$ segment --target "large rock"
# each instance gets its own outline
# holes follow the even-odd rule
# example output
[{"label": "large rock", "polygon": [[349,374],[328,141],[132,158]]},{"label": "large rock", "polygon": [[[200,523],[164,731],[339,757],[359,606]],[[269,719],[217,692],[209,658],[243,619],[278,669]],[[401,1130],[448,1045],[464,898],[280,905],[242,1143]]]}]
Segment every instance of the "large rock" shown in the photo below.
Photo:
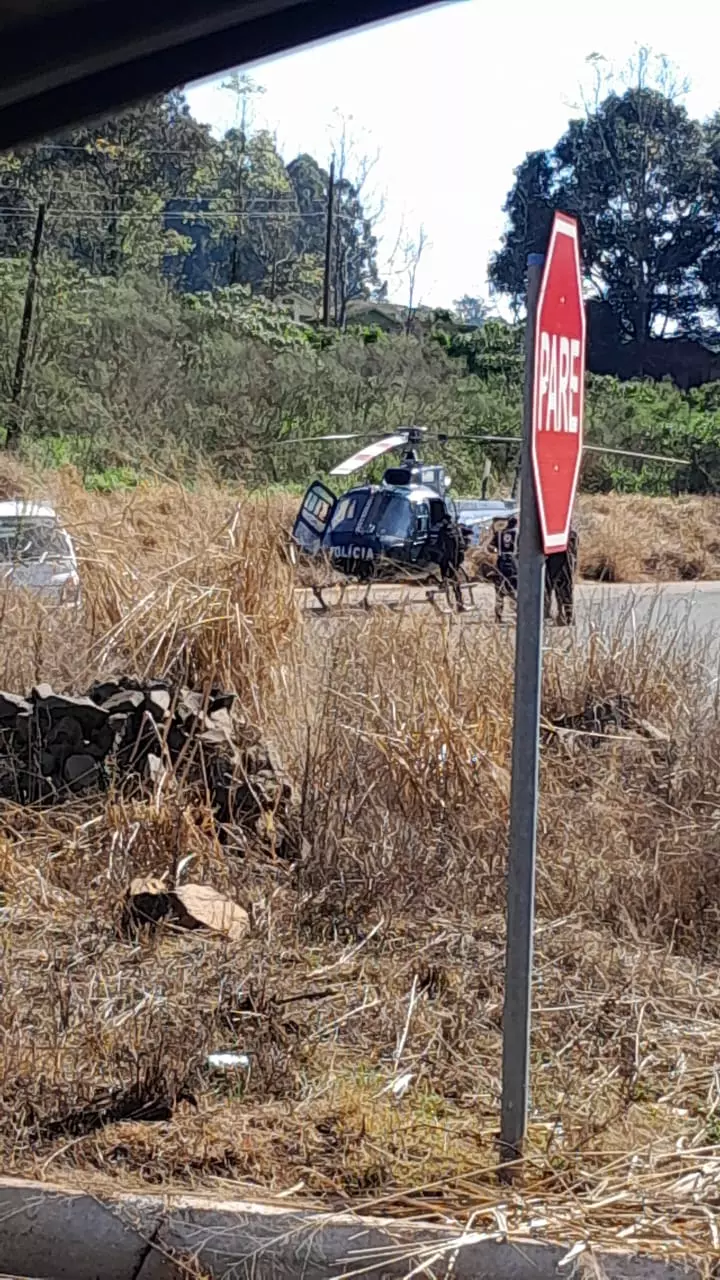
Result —
[{"label": "large rock", "polygon": [[78,792],[95,789],[98,785],[100,778],[100,773],[97,761],[89,754],[84,753],[68,756],[65,761],[63,771],[66,782],[73,791]]},{"label": "large rock", "polygon": [[9,721],[15,721],[19,713],[23,713],[27,714],[31,712],[32,706],[28,700],[18,695],[6,692],[0,692],[0,721],[4,722]]},{"label": "large rock", "polygon": [[78,721],[83,731],[83,735],[87,739],[106,722],[109,714],[88,697],[74,697],[54,693],[49,684],[40,684],[32,691],[32,699],[36,713],[42,719],[43,715],[47,716],[52,723],[64,717],[70,717]]},{"label": "large rock", "polygon": [[251,835],[260,837],[278,856],[292,858],[299,857],[302,847],[299,797],[274,748],[268,744],[258,743],[236,753],[218,752],[209,763],[208,771],[217,821],[224,826],[236,825]]},{"label": "large rock", "polygon": [[123,715],[110,715],[104,726],[94,732],[90,741],[85,748],[86,753],[101,761],[105,759],[114,749],[126,725],[127,717]]},{"label": "large rock", "polygon": [[226,747],[231,746],[233,741],[233,725],[231,715],[228,709],[223,706],[203,718],[206,726],[200,734],[200,740],[206,743]]},{"label": "large rock", "polygon": [[239,941],[249,932],[250,924],[248,913],[236,903],[208,885],[189,883],[175,889],[171,895],[180,926],[191,928],[205,928],[213,932],[224,935],[234,941]]},{"label": "large rock", "polygon": [[125,684],[117,680],[108,680],[93,683],[87,695],[97,704],[102,706],[109,699],[125,688]]},{"label": "large rock", "polygon": [[218,711],[223,710],[231,711],[236,701],[236,696],[234,693],[213,689],[210,695],[208,709],[210,716]]},{"label": "large rock", "polygon": [[116,693],[123,691],[136,691],[143,692],[155,690],[170,690],[170,685],[168,681],[160,679],[150,679],[142,682],[135,677],[121,676],[116,679],[96,682],[91,686],[88,696],[94,701],[101,705]]},{"label": "large rock", "polygon": [[203,712],[205,705],[205,697],[201,691],[195,691],[184,687],[180,692],[176,706],[176,714],[182,722],[197,720]]},{"label": "large rock", "polygon": [[116,714],[128,715],[132,714],[144,705],[145,695],[141,690],[126,690],[120,689],[102,702],[102,708],[109,716]]},{"label": "large rock", "polygon": [[161,879],[150,877],[133,879],[128,893],[124,915],[125,928],[140,924],[154,924],[164,919],[180,928],[192,930],[203,929],[239,942],[250,930],[249,916],[241,906],[209,885],[191,883],[169,890]]},{"label": "large rock", "polygon": [[156,722],[162,722],[170,712],[172,697],[170,691],[165,688],[160,687],[149,689],[145,698],[145,704],[148,710]]},{"label": "large rock", "polygon": [[30,737],[31,726],[33,719],[33,712],[31,707],[28,711],[23,711],[18,714],[15,721],[14,726],[15,733],[19,742],[24,744],[28,742]]},{"label": "large rock", "polygon": [[77,718],[73,716],[63,716],[52,724],[45,738],[46,744],[48,748],[59,746],[81,747],[85,739],[82,726]]},{"label": "large rock", "polygon": [[54,752],[45,750],[40,753],[40,769],[41,775],[45,778],[50,778],[56,771],[60,767],[64,764],[64,760],[59,758]]},{"label": "large rock", "polygon": [[127,894],[123,916],[123,926],[126,931],[139,925],[154,924],[170,915],[171,909],[170,896],[163,881],[154,877],[136,877],[131,883]]},{"label": "large rock", "polygon": [[81,793],[106,786],[109,767],[120,784],[127,777],[156,782],[159,773],[177,767],[185,784],[209,790],[223,839],[232,825],[242,826],[249,835],[260,836],[277,854],[281,849],[291,857],[298,845],[297,799],[291,783],[271,749],[261,742],[259,732],[234,713],[235,695],[213,687],[210,691],[173,687],[166,681],[122,677],[94,683],[88,697],[57,694],[48,683],[37,684],[29,700],[10,693],[0,693],[0,772],[6,781],[0,791],[24,802],[49,802],[67,799],[68,790]]}]

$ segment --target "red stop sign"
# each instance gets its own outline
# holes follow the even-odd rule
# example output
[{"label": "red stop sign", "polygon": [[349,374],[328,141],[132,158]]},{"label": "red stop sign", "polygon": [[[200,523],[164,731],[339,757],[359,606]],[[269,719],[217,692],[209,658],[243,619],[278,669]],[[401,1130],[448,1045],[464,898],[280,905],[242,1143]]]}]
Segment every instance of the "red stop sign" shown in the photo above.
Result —
[{"label": "red stop sign", "polygon": [[577,220],[556,212],[541,283],[536,318],[532,428],[532,456],[538,507],[545,553],[566,550],[582,454],[586,324],[583,303]]}]

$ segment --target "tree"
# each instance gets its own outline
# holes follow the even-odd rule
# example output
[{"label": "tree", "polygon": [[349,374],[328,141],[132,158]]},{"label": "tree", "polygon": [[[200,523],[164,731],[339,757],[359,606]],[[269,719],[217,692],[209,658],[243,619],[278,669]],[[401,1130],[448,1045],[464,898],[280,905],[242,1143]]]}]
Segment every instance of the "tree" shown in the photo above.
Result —
[{"label": "tree", "polygon": [[456,299],[453,304],[453,308],[464,324],[475,327],[481,327],[488,319],[490,308],[483,298],[464,294],[460,299]]},{"label": "tree", "polygon": [[[710,186],[709,205],[710,213],[716,226],[720,228],[720,111],[717,111],[705,125],[705,140],[710,169]],[[720,235],[707,251],[698,267],[701,282],[706,291],[708,301],[716,315],[720,312]]]},{"label": "tree", "polygon": [[711,279],[720,278],[718,219],[713,203],[713,164],[705,128],[689,116],[672,94],[640,83],[620,94],[612,92],[583,118],[572,120],[567,131],[551,151],[530,154],[518,169],[505,208],[508,224],[501,249],[490,262],[490,278],[495,289],[510,295],[517,307],[523,295],[527,253],[544,250],[553,210],[562,209],[580,217],[584,268],[589,292],[610,306],[623,335],[644,344],[650,337],[677,332],[697,332],[702,326],[702,312],[712,298]]},{"label": "tree", "polygon": [[[332,313],[336,324],[343,327],[348,301],[373,295],[382,289],[377,266],[377,240],[373,230],[378,211],[367,212],[361,190],[372,163],[362,159],[357,165],[358,177],[351,182],[346,175],[351,162],[352,145],[341,137],[336,158],[333,252],[331,262]],[[287,170],[298,202],[299,218],[296,248],[300,259],[296,288],[309,296],[319,296],[322,281],[329,174],[313,157],[303,154],[289,164]]]},{"label": "tree", "polygon": [[7,256],[26,251],[38,203],[47,201],[49,209],[45,239],[47,247],[96,273],[117,275],[129,266],[158,267],[166,257],[183,249],[173,226],[164,224],[163,212],[169,198],[194,189],[199,171],[213,143],[208,129],[194,120],[181,93],[157,97],[92,126],[85,126],[3,158],[7,181],[2,204],[7,211],[0,219],[0,245]]},{"label": "tree", "polygon": [[345,326],[348,302],[376,295],[381,288],[377,265],[377,239],[374,229],[382,210],[381,204],[370,211],[366,190],[368,181],[380,153],[370,154],[362,150],[360,141],[351,129],[352,117],[345,118],[337,111],[333,151],[335,166],[335,227],[332,269],[332,288],[335,324],[340,328]]},{"label": "tree", "polygon": [[559,205],[555,188],[554,157],[552,152],[530,152],[515,172],[515,182],[503,207],[508,221],[501,249],[491,260],[489,274],[490,283],[496,291],[509,295],[516,311],[524,301],[527,257],[529,253],[545,251],[554,209]]},{"label": "tree", "polygon": [[223,138],[211,207],[216,216],[215,233],[223,249],[214,283],[220,285],[251,284],[254,289],[273,298],[284,285],[288,265],[296,256],[295,246],[299,216],[294,190],[272,135],[264,129],[240,140],[233,129]]},{"label": "tree", "polygon": [[[39,202],[48,203],[45,238],[46,251],[96,274],[119,278],[129,271],[165,276],[182,292],[242,285],[273,300],[295,290],[316,301],[322,290],[324,235],[329,175],[312,157],[303,154],[287,166],[270,131],[253,128],[253,102],[261,89],[247,75],[233,74],[224,86],[235,102],[233,125],[220,140],[192,118],[182,92],[173,92],[52,140],[0,157],[3,208],[0,212],[0,257],[13,259],[29,253]],[[336,230],[333,269],[337,318],[342,324],[347,301],[379,287],[374,232],[360,188],[372,164],[353,156],[351,139],[344,133],[339,142],[343,164],[336,193]]]},{"label": "tree", "polygon": [[301,154],[288,164],[287,173],[294,192],[299,218],[299,224],[297,230],[297,245],[299,252],[313,254],[323,258],[325,246],[325,236],[329,175],[311,155]]},{"label": "tree", "polygon": [[419,303],[417,296],[417,277],[422,257],[428,245],[428,238],[424,226],[420,225],[416,238],[406,231],[402,226],[400,231],[397,242],[390,259],[389,268],[392,274],[407,289],[407,298],[405,322],[405,333],[410,334]]},{"label": "tree", "polygon": [[249,139],[254,99],[265,91],[248,74],[233,71],[220,87],[234,98],[234,124],[225,134],[219,146],[213,153],[210,172],[206,177],[206,184],[211,190],[213,197],[210,207],[214,214],[227,215],[216,223],[211,231],[223,247],[218,255],[221,263],[226,256],[225,271],[220,271],[213,283],[234,285],[241,282],[261,283],[257,270],[253,274],[249,260],[250,232],[248,201],[248,180],[252,162],[249,153]]}]

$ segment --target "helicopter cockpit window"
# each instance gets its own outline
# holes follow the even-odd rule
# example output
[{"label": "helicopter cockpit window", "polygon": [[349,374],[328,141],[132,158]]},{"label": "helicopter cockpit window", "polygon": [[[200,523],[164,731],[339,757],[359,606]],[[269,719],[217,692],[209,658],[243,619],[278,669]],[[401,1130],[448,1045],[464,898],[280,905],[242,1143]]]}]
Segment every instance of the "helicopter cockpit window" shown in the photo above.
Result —
[{"label": "helicopter cockpit window", "polygon": [[321,496],[316,493],[310,493],[307,498],[305,504],[305,509],[323,523],[327,520],[329,509],[329,504]]},{"label": "helicopter cockpit window", "polygon": [[418,503],[414,505],[415,517],[415,532],[419,535],[424,535],[428,532],[429,524],[429,511],[427,503]]},{"label": "helicopter cockpit window", "polygon": [[354,529],[359,515],[366,500],[366,495],[350,495],[340,498],[330,524],[331,531],[336,531],[346,527]]},{"label": "helicopter cockpit window", "polygon": [[408,537],[412,531],[413,517],[411,505],[407,499],[396,494],[385,492],[376,492],[372,498],[363,514],[358,530],[364,532],[402,538]]},{"label": "helicopter cockpit window", "polygon": [[358,530],[370,533],[375,533],[377,528],[377,524],[389,498],[387,493],[379,492],[374,494],[363,515]]},{"label": "helicopter cockpit window", "polygon": [[395,495],[391,495],[378,520],[377,530],[379,534],[400,538],[407,538],[413,533],[414,517],[412,507],[410,503],[406,498]]},{"label": "helicopter cockpit window", "polygon": [[445,506],[443,502],[437,499],[430,499],[430,523],[433,528],[441,523],[447,514]]}]

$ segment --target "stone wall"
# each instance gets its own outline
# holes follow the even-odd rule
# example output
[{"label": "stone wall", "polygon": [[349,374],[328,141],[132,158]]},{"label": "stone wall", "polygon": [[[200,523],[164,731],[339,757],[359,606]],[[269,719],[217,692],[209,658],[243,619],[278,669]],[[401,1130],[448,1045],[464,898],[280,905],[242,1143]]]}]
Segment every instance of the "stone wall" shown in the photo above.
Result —
[{"label": "stone wall", "polygon": [[167,770],[195,789],[205,792],[220,825],[238,824],[262,838],[271,835],[278,852],[291,852],[287,844],[298,845],[296,797],[291,783],[270,747],[235,713],[233,694],[217,689],[205,693],[157,680],[140,681],[130,677],[95,683],[84,695],[57,694],[48,684],[39,684],[26,696],[0,691],[0,798],[17,803],[51,805],[103,790],[149,785]]}]

